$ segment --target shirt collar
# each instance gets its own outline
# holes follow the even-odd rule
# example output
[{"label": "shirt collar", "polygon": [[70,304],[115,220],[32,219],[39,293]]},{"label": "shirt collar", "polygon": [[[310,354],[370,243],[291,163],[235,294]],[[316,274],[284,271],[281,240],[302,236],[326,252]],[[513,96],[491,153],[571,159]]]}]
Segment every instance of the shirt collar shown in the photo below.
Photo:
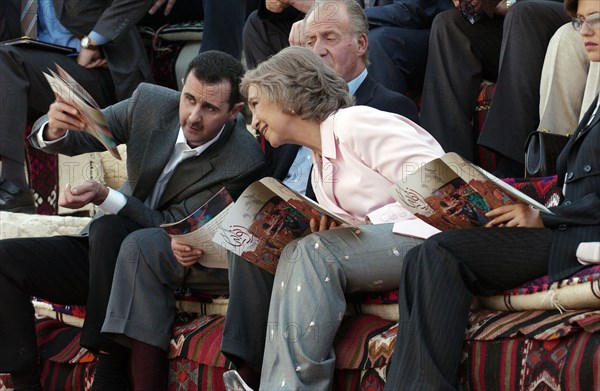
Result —
[{"label": "shirt collar", "polygon": [[349,82],[348,83],[348,88],[350,95],[354,96],[356,92],[360,86],[367,76],[368,72],[366,68],[357,76],[357,77]]},{"label": "shirt collar", "polygon": [[179,151],[187,157],[199,156],[202,153],[218,140],[223,132],[225,124],[214,138],[207,142],[195,148],[191,148],[188,144],[183,132],[183,130],[180,126],[177,140],[175,146],[175,151]]}]

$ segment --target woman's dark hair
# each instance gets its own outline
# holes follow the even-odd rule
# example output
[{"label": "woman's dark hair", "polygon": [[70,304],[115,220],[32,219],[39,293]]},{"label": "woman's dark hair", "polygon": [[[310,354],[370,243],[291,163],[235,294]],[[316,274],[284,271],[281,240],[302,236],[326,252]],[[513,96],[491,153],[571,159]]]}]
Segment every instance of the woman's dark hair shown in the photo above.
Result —
[{"label": "woman's dark hair", "polygon": [[578,0],[565,0],[564,2],[564,6],[566,13],[572,17],[576,17],[577,13],[578,4]]},{"label": "woman's dark hair", "polygon": [[221,51],[211,50],[199,54],[192,59],[188,66],[184,80],[187,78],[191,71],[197,79],[209,84],[216,84],[227,80],[230,84],[229,105],[230,110],[235,104],[243,101],[239,88],[240,83],[245,71],[241,63],[236,59],[230,55]]}]

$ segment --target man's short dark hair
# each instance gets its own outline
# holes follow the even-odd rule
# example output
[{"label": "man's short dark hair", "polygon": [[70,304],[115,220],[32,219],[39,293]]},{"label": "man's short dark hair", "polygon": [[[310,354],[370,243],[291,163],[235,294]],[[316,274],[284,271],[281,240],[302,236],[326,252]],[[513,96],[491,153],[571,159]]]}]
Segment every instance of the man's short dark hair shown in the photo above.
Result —
[{"label": "man's short dark hair", "polygon": [[245,71],[241,63],[231,55],[220,51],[210,50],[199,54],[192,59],[188,66],[184,80],[185,80],[191,71],[197,79],[210,84],[214,84],[226,81],[230,82],[231,90],[229,96],[229,106],[230,110],[236,103],[242,102],[242,97],[239,90],[239,85]]}]

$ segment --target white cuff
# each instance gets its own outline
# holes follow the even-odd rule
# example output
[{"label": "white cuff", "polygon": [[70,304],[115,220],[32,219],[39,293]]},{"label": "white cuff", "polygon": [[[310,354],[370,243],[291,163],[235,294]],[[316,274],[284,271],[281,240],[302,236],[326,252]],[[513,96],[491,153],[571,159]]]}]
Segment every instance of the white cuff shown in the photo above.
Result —
[{"label": "white cuff", "polygon": [[109,188],[109,193],[108,195],[102,204],[98,205],[98,207],[103,213],[108,214],[117,214],[125,205],[127,201],[126,197],[121,193],[113,189]]},{"label": "white cuff", "polygon": [[49,141],[43,139],[43,134],[46,126],[48,125],[49,121],[46,121],[40,128],[36,136],[37,136],[38,145],[42,148],[55,143],[67,137],[68,129],[64,136],[60,138],[55,140]]}]

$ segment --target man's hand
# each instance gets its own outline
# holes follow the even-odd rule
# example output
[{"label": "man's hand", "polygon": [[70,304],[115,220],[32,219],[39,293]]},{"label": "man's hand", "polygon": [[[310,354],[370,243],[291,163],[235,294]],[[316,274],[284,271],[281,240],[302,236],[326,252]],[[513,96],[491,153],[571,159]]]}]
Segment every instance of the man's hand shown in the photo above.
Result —
[{"label": "man's hand", "polygon": [[518,227],[539,228],[543,228],[544,226],[538,210],[523,204],[516,204],[512,205],[506,205],[492,210],[486,214],[486,217],[493,219],[487,223],[485,227]]},{"label": "man's hand", "polygon": [[88,69],[103,67],[107,67],[107,61],[104,57],[102,52],[100,48],[84,48],[82,47],[79,54],[77,58],[77,63],[81,66]]},{"label": "man's hand", "polygon": [[303,21],[301,20],[294,23],[291,28],[289,36],[289,42],[290,46],[304,46],[305,42],[304,30]]},{"label": "man's hand", "polygon": [[60,193],[59,200],[58,202],[60,206],[72,209],[78,209],[90,203],[90,202],[96,205],[100,205],[105,200],[108,195],[108,188],[104,185],[94,180],[87,180],[82,184],[72,188],[70,184],[67,185],[64,191]]},{"label": "man's hand", "polygon": [[274,13],[280,13],[288,7],[292,7],[298,10],[303,13],[306,13],[314,3],[314,0],[266,0],[265,5],[268,10]]},{"label": "man's hand", "polygon": [[265,0],[265,5],[266,9],[273,13],[280,13],[284,11],[285,9],[289,7],[288,1],[282,0]]},{"label": "man's hand", "polygon": [[177,0],[156,0],[148,12],[151,15],[157,12],[166,1],[167,3],[163,14],[166,16],[169,15],[176,1]]},{"label": "man's hand", "polygon": [[57,139],[63,137],[67,130],[83,131],[86,125],[81,114],[76,107],[64,101],[64,100],[57,96],[56,101],[49,106],[48,117],[48,125],[45,127],[43,137],[47,141],[52,141]]},{"label": "man's hand", "polygon": [[197,248],[193,248],[188,245],[180,243],[174,239],[171,239],[171,247],[177,261],[184,267],[188,267],[193,265],[199,262],[203,255],[203,251]]}]

